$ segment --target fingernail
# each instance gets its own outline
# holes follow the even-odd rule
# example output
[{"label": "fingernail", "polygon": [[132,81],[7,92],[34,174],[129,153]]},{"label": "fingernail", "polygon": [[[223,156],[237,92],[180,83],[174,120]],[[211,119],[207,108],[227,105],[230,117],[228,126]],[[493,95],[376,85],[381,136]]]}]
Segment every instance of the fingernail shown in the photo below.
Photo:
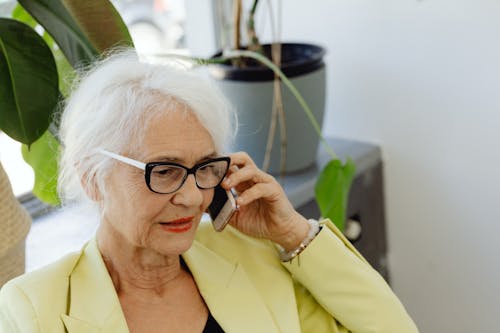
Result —
[{"label": "fingernail", "polygon": [[225,184],[229,186],[231,185],[231,180],[228,178],[227,177],[224,181]]}]

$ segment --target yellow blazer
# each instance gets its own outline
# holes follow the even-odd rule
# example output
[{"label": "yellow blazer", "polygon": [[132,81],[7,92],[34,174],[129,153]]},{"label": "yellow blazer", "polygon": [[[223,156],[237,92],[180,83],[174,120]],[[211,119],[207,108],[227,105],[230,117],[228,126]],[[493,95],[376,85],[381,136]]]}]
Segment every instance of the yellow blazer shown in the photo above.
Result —
[{"label": "yellow blazer", "polygon": [[[397,298],[382,278],[363,258],[335,227],[331,222],[325,219],[323,229],[301,255],[290,263],[282,263],[273,244],[268,241],[251,238],[229,226],[221,233],[215,233],[209,223],[201,223],[192,247],[183,256],[210,311],[225,331],[242,333],[269,332],[297,333],[301,332],[410,333],[419,331]],[[20,332],[75,333],[103,332],[124,333],[129,331],[113,284],[94,240],[92,240],[78,253],[71,254],[50,265],[12,280],[0,290],[0,333]]]}]

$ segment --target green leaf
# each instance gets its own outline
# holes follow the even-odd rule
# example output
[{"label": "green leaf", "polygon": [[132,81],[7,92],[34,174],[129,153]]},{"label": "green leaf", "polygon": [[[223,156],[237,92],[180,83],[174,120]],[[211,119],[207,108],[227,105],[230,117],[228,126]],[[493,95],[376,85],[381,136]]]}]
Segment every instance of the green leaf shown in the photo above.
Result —
[{"label": "green leaf", "polygon": [[349,192],[355,172],[355,167],[354,162],[349,158],[344,165],[339,159],[333,159],[325,166],[317,180],[315,188],[316,199],[322,216],[329,219],[343,232],[346,216],[346,212]]},{"label": "green leaf", "polygon": [[52,38],[42,27],[21,5],[17,4],[12,13],[12,17],[27,24],[33,28],[40,29],[44,30],[42,36],[46,43],[52,51],[54,58],[56,62],[57,70],[59,74],[59,87],[62,96],[66,96],[70,90],[70,84],[73,80],[76,75],[76,73],[62,52],[59,46],[56,44]]},{"label": "green leaf", "polygon": [[86,36],[92,45],[96,48],[98,52],[102,53],[112,47],[121,46],[133,47],[132,39],[126,26],[120,15],[110,1],[106,0],[63,0],[64,4]]},{"label": "green leaf", "polygon": [[98,53],[85,36],[61,1],[57,0],[18,0],[25,10],[29,12],[44,28],[54,39],[61,48],[63,52],[73,66],[91,62],[96,57]]},{"label": "green leaf", "polygon": [[60,202],[57,192],[58,159],[59,149],[59,144],[49,131],[46,131],[42,137],[31,145],[29,148],[25,145],[22,146],[22,154],[24,159],[33,169],[35,173],[35,182],[33,192],[38,198],[47,203],[53,205],[58,205]]},{"label": "green leaf", "polygon": [[34,18],[19,4],[17,4],[12,12],[12,18],[25,23],[31,27],[40,34],[45,41],[49,47],[54,53],[54,50],[59,49],[52,38]]},{"label": "green leaf", "polygon": [[12,18],[25,23],[31,27],[34,28],[40,25],[38,23],[28,12],[26,12],[22,6],[18,3],[12,12]]},{"label": "green leaf", "polygon": [[22,6],[49,32],[73,67],[77,67],[91,62],[101,53],[112,46],[125,45],[132,46],[132,40],[124,23],[117,11],[108,0],[19,0]]},{"label": "green leaf", "polygon": [[16,140],[26,144],[30,144],[39,138],[49,126],[52,113],[58,101],[59,92],[58,85],[58,75],[56,65],[50,49],[43,40],[32,28],[25,24],[12,19],[0,18],[0,129]]}]

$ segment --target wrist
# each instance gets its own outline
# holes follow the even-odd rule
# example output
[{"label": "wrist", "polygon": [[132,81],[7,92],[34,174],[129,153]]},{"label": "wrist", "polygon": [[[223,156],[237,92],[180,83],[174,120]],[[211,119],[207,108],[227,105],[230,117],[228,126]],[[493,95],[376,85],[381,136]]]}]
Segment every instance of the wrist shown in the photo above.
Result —
[{"label": "wrist", "polygon": [[292,223],[292,228],[286,234],[282,235],[279,239],[273,240],[273,242],[280,246],[284,251],[290,251],[298,247],[301,243],[307,236],[310,229],[310,226],[308,222],[304,217],[300,216],[296,222]]},{"label": "wrist", "polygon": [[282,262],[288,262],[297,256],[313,241],[321,229],[321,227],[318,221],[313,219],[307,220],[309,228],[308,232],[305,238],[303,238],[301,242],[296,247],[289,250],[285,249],[277,244],[277,246],[280,253],[280,258]]}]

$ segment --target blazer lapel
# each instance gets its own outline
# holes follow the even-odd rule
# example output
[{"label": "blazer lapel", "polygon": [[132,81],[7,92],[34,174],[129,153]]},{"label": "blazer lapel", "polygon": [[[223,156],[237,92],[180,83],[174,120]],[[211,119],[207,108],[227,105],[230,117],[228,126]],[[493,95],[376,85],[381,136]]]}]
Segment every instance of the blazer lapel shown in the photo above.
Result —
[{"label": "blazer lapel", "polygon": [[[282,331],[291,332],[298,332],[300,326],[292,320],[296,316],[293,295],[293,288],[290,282],[280,278],[277,285],[268,288],[286,288],[279,310],[271,311],[255,286],[247,275],[242,265],[227,260],[195,240],[193,245],[183,256],[195,280],[199,290],[214,317],[227,333],[236,332],[246,333],[263,332],[278,332]],[[95,238],[86,245],[69,278],[68,312],[61,317],[69,333],[79,333],[104,332],[125,333],[129,332],[114,286],[98,250]]]},{"label": "blazer lapel", "polygon": [[95,239],[92,239],[86,246],[82,254],[69,278],[69,286],[68,313],[62,315],[62,319],[67,329],[68,333],[99,332],[109,332],[124,333],[129,332],[114,286],[105,266],[97,247]]},{"label": "blazer lapel", "polygon": [[272,315],[256,289],[246,274],[242,266],[235,263],[231,263],[205,247],[199,242],[195,241],[190,249],[183,256],[195,280],[199,290],[212,314],[225,332],[280,332]]}]

